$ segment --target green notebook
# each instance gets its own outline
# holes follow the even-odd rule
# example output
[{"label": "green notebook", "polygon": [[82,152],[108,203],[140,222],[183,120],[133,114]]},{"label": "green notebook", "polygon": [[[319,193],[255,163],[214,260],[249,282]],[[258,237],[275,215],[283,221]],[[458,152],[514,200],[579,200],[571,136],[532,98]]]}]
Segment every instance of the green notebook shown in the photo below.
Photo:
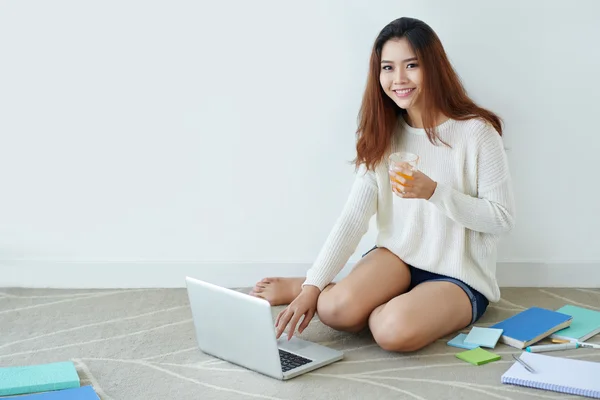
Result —
[{"label": "green notebook", "polygon": [[0,368],[0,396],[25,394],[80,387],[80,380],[73,362],[58,362],[56,363],[24,366],[6,367]]},{"label": "green notebook", "polygon": [[499,360],[502,358],[498,355],[478,347],[474,349],[458,353],[454,356],[464,361],[468,362],[474,365],[480,365]]},{"label": "green notebook", "polygon": [[571,340],[576,340],[582,342],[599,333],[600,333],[600,311],[593,310],[581,307],[570,305],[566,305],[555,311],[574,317],[569,327],[560,330],[551,335],[552,338]]}]

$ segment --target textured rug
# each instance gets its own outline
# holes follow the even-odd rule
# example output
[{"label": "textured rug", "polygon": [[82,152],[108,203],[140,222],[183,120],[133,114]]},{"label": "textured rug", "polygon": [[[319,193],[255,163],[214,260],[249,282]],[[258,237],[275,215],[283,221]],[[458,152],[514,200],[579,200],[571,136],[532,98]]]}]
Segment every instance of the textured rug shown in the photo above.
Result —
[{"label": "textured rug", "polygon": [[[555,393],[500,384],[500,376],[514,363],[510,354],[520,354],[518,350],[499,343],[493,351],[502,356],[502,360],[480,366],[473,366],[454,357],[461,350],[445,345],[451,336],[415,353],[403,354],[386,352],[375,345],[369,334],[358,335],[336,332],[314,319],[301,337],[345,351],[345,360],[283,383],[205,355],[197,348],[186,289],[78,290],[58,290],[5,288],[0,290],[0,367],[73,360],[76,365],[83,384],[91,384],[102,399],[233,399],[417,399],[567,399],[576,397]],[[488,326],[533,305],[556,309],[565,304],[574,304],[600,310],[600,289],[541,289],[503,288],[501,301],[491,306],[476,326]],[[555,355],[600,362],[600,350],[579,349],[551,353]],[[588,341],[600,343],[600,335]],[[281,308],[277,307],[272,309],[274,317]]]}]

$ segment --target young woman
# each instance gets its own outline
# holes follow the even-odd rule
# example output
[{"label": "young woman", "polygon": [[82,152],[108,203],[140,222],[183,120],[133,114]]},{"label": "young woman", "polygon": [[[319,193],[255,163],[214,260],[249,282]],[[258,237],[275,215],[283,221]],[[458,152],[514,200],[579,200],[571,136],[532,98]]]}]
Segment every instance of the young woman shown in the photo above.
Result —
[{"label": "young woman", "polygon": [[[385,350],[405,352],[417,350],[440,338],[470,325],[481,317],[490,302],[499,301],[500,293],[495,275],[498,240],[514,226],[514,205],[510,174],[501,138],[502,132],[501,120],[493,113],[476,105],[467,95],[448,59],[436,33],[424,22],[409,18],[399,18],[383,28],[374,43],[358,126],[355,164],[359,171],[346,204],[317,258],[305,277],[291,278],[266,278],[257,284],[250,294],[269,300],[272,305],[289,304],[276,319],[277,338],[289,326],[287,336],[291,338],[297,326],[301,334],[316,312],[323,323],[337,330],[357,332],[368,327],[377,343]],[[336,284],[331,283],[356,249],[373,215],[377,216],[378,234],[376,246],[361,259],[347,277]],[[408,152],[418,156],[417,170],[394,164],[390,173],[389,155],[396,152]]]}]

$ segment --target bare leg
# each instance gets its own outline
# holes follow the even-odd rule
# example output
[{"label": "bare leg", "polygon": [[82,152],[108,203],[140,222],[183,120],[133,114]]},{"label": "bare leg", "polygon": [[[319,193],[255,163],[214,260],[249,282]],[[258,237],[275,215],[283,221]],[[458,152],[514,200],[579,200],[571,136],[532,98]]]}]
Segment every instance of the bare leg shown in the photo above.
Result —
[{"label": "bare leg", "polygon": [[273,277],[269,278],[265,278],[258,282],[256,284],[249,294],[253,296],[262,298],[268,300],[272,306],[285,305],[290,303],[297,297],[301,290],[302,285],[305,281],[305,277]]},{"label": "bare leg", "polygon": [[372,251],[360,260],[348,276],[335,285],[328,286],[319,297],[317,307],[317,313],[321,322],[335,329],[352,332],[358,332],[366,327],[369,316],[375,308],[387,302],[391,299],[406,291],[410,283],[410,271],[407,265],[395,255],[385,248],[379,248]]},{"label": "bare leg", "polygon": [[408,352],[420,349],[440,338],[464,328],[470,324],[472,317],[472,306],[469,298],[462,288],[453,283],[445,281],[430,281],[418,285],[409,292],[403,294],[376,308],[369,317],[369,326],[376,342],[384,349],[389,351]]},{"label": "bare leg", "polygon": [[[384,248],[379,248],[372,251],[360,260],[348,276],[339,283],[340,290],[334,291],[332,295],[320,296],[319,301],[321,311],[328,316],[335,307],[346,307],[345,300],[339,296],[346,296],[365,306],[361,313],[359,328],[355,327],[349,330],[356,331],[366,326],[368,316],[373,309],[406,290],[410,282],[410,277],[408,266],[390,251]],[[263,279],[256,284],[249,294],[258,297],[268,300],[272,306],[289,304],[297,297],[301,289],[306,277],[274,277]],[[371,303],[364,303],[361,298],[365,291],[365,285],[369,294],[373,294]],[[332,283],[323,290],[322,295],[327,293],[336,285]],[[346,324],[339,325],[332,321],[341,330]],[[389,290],[380,290],[384,286],[389,286]],[[336,304],[328,304],[334,300]],[[323,320],[320,313],[319,318]],[[353,304],[348,304],[352,308]]]}]

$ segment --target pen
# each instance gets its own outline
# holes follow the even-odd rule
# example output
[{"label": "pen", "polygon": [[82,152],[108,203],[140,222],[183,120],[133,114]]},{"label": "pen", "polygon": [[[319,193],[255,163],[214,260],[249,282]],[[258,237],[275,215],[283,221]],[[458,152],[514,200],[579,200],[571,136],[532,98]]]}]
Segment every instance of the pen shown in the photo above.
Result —
[{"label": "pen", "polygon": [[575,342],[580,346],[578,347],[587,348],[591,348],[600,349],[600,344],[596,344],[580,342]]},{"label": "pen", "polygon": [[572,343],[554,344],[545,345],[531,346],[526,347],[526,351],[534,353],[537,352],[558,351],[560,350],[575,349],[581,347],[579,343],[571,342]]},{"label": "pen", "polygon": [[579,347],[594,348],[600,349],[600,344],[596,344],[581,342],[579,342],[575,340],[555,339],[551,339],[552,343],[578,343]]},{"label": "pen", "polygon": [[535,369],[534,371],[533,368],[532,368],[526,363],[518,357],[513,354],[512,353],[512,357],[517,361],[528,371],[532,373],[535,373]]}]

